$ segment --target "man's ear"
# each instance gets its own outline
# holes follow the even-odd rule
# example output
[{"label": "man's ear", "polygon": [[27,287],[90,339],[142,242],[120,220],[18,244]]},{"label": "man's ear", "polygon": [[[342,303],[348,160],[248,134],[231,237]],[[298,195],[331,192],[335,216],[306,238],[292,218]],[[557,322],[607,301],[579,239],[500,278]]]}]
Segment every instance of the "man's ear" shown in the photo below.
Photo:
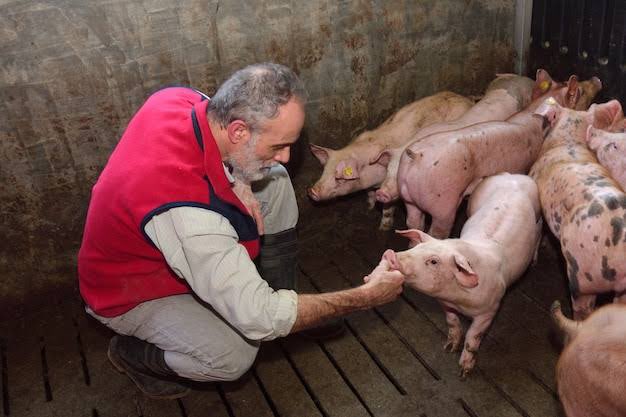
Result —
[{"label": "man's ear", "polygon": [[242,120],[237,120],[231,121],[227,127],[227,131],[229,140],[232,144],[236,144],[244,142],[248,140],[250,136],[250,132],[247,124]]}]

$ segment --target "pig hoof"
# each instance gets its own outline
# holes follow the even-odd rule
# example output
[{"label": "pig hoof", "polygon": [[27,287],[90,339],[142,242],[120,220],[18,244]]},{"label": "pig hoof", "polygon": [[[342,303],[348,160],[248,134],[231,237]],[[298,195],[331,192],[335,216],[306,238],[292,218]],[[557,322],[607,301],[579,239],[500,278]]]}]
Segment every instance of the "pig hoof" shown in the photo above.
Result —
[{"label": "pig hoof", "polygon": [[459,375],[462,380],[464,380],[468,377],[472,370],[471,368],[467,369],[465,368],[461,368],[459,372]]},{"label": "pig hoof", "polygon": [[446,342],[443,347],[444,351],[451,353],[458,351],[458,349],[460,345],[460,343],[456,343],[453,341],[450,340]]}]

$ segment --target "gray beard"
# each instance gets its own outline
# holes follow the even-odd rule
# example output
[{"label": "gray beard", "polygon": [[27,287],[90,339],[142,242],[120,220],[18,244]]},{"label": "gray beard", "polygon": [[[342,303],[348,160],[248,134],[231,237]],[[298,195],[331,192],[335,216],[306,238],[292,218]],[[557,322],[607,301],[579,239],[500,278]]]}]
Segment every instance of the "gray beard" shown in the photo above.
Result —
[{"label": "gray beard", "polygon": [[233,169],[232,174],[236,179],[247,184],[261,180],[269,175],[269,168],[263,168],[262,163],[258,161],[254,154],[255,147],[259,137],[253,137],[244,149],[243,149],[235,156],[240,156],[240,158],[230,158],[228,162]]}]

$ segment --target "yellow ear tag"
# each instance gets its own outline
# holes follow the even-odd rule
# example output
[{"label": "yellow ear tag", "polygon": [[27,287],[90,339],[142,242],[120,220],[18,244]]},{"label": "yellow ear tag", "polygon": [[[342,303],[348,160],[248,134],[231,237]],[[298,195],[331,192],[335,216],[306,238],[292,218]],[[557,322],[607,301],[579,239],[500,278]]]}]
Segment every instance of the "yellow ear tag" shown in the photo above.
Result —
[{"label": "yellow ear tag", "polygon": [[557,103],[556,101],[553,97],[549,97],[546,101],[547,104],[552,105],[556,105]]},{"label": "yellow ear tag", "polygon": [[352,177],[353,173],[352,167],[348,166],[344,168],[343,172],[344,176],[348,177]]},{"label": "yellow ear tag", "polygon": [[551,84],[550,81],[545,80],[541,82],[539,86],[541,90],[545,92],[546,91],[549,89]]}]

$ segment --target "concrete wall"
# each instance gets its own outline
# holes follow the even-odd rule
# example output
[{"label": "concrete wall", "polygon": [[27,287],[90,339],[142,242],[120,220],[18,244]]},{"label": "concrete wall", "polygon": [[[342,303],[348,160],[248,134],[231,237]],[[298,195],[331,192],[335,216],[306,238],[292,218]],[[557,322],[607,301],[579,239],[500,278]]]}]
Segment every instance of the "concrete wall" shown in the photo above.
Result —
[{"label": "concrete wall", "polygon": [[[439,90],[450,89],[463,94],[479,94],[495,73],[513,70],[513,0],[246,0],[84,0],[0,1],[0,215],[0,304],[22,303],[75,283],[75,260],[91,188],[129,118],[151,91],[169,82],[191,85],[211,94],[217,85],[234,70],[257,61],[276,61],[292,67],[301,75],[311,94],[303,140],[338,148],[363,129],[377,125],[401,105]],[[292,167],[304,219],[314,219],[316,211],[303,194],[321,170],[302,145]]]}]

